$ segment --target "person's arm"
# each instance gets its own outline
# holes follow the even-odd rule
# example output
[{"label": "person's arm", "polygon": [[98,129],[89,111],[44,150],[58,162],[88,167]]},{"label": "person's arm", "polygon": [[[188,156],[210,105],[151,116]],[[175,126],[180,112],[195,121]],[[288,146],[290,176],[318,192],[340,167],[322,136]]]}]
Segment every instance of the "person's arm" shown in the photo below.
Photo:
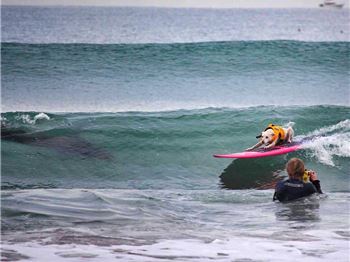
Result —
[{"label": "person's arm", "polygon": [[314,185],[317,191],[317,193],[323,194],[321,193],[323,193],[321,189],[320,180],[319,181],[316,173],[317,172],[315,172],[311,170],[309,171],[308,172],[310,182]]}]

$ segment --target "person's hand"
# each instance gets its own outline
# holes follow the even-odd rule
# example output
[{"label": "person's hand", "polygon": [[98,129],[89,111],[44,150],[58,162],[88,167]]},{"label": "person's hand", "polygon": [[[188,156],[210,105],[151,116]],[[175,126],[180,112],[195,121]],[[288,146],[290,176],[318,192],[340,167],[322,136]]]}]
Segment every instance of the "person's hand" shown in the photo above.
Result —
[{"label": "person's hand", "polygon": [[317,175],[315,171],[309,170],[308,172],[309,180],[312,181],[318,180],[318,179]]}]

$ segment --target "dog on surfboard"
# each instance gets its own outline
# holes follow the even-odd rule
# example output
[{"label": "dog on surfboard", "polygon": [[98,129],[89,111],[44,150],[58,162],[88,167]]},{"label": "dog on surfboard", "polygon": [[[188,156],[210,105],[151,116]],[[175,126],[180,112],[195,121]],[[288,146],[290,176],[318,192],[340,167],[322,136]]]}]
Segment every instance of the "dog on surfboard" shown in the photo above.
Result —
[{"label": "dog on surfboard", "polygon": [[263,149],[268,149],[273,147],[279,145],[286,143],[291,143],[294,135],[294,131],[291,126],[290,126],[286,128],[276,125],[272,124],[269,124],[267,128],[259,135],[255,138],[259,139],[259,142],[255,145],[246,149],[246,151],[250,151],[260,147],[264,145]]}]

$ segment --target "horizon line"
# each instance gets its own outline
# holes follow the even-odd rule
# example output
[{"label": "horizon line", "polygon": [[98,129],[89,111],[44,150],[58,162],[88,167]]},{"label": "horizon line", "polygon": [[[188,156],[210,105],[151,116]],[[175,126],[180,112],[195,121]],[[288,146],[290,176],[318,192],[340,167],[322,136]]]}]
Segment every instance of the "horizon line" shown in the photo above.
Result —
[{"label": "horizon line", "polygon": [[341,8],[323,8],[319,6],[284,6],[286,7],[278,6],[267,6],[269,7],[263,6],[233,6],[229,7],[197,6],[169,6],[147,5],[142,6],[140,5],[114,5],[92,4],[88,5],[70,4],[6,4],[0,3],[0,7],[43,7],[48,8],[71,7],[104,7],[127,8],[148,8],[171,9],[225,9],[229,10],[230,9],[301,9],[316,9],[328,11],[340,11],[345,9],[349,9],[349,7],[345,6]]},{"label": "horizon line", "polygon": [[65,6],[70,7],[135,7],[166,8],[206,9],[301,9],[318,9],[316,8],[327,10],[340,10],[344,8],[348,9],[349,5],[348,1],[340,0],[338,4],[343,4],[343,7],[320,7],[324,0],[287,0],[283,1],[275,0],[267,0],[263,1],[257,0],[238,0],[234,1],[230,0],[181,0],[177,1],[169,0],[77,0],[73,1],[69,0],[2,0],[0,6],[30,6],[59,7]]}]

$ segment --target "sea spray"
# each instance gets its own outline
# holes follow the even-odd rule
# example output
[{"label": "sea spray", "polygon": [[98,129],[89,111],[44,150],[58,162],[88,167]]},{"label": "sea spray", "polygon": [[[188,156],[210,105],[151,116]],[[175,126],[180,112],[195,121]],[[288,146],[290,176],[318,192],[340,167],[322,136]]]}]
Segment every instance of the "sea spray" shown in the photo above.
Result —
[{"label": "sea spray", "polygon": [[306,137],[313,137],[312,140],[305,144],[304,148],[311,150],[311,155],[320,161],[321,163],[332,166],[335,166],[333,159],[334,156],[345,158],[350,158],[350,120],[347,119],[334,125],[323,127],[307,134]]},{"label": "sea spray", "polygon": [[39,120],[50,120],[50,118],[47,114],[43,113],[37,113],[32,119],[31,116],[28,114],[19,114],[16,116],[15,117],[16,120],[19,120],[23,122],[21,123],[34,125]]}]

